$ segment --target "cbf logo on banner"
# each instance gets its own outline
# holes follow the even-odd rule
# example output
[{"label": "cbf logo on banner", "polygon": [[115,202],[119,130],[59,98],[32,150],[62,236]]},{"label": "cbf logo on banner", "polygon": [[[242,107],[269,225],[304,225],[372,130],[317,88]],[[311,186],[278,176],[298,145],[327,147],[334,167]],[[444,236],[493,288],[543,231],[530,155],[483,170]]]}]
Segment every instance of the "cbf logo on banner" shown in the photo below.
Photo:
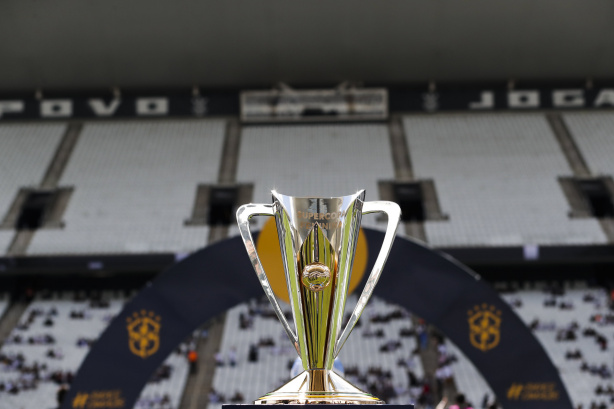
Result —
[{"label": "cbf logo on banner", "polygon": [[485,352],[499,345],[500,337],[501,311],[494,306],[486,304],[480,306],[476,306],[472,309],[468,311],[468,321],[471,344],[476,348]]},{"label": "cbf logo on banner", "polygon": [[[500,404],[506,409],[572,409],[572,404],[556,369],[533,334],[496,292],[477,275],[448,256],[401,237],[397,237],[374,294],[400,305],[439,328],[474,364],[494,391]],[[237,237],[210,246],[190,256],[163,273],[130,302],[96,342],[84,361],[63,404],[61,409],[131,409],[151,375],[182,340],[205,322],[241,302],[262,296],[262,290],[247,256],[242,241]],[[383,233],[366,229],[358,245],[356,271],[371,270],[374,260],[368,255],[377,254],[383,240]],[[267,246],[259,244],[258,249],[263,259],[262,250]],[[262,235],[274,234],[263,230]]]},{"label": "cbf logo on banner", "polygon": [[153,311],[142,310],[139,312],[134,312],[130,317],[126,318],[128,335],[128,341],[129,347],[132,353],[144,359],[154,354],[158,351],[160,343],[160,339],[161,317]]}]

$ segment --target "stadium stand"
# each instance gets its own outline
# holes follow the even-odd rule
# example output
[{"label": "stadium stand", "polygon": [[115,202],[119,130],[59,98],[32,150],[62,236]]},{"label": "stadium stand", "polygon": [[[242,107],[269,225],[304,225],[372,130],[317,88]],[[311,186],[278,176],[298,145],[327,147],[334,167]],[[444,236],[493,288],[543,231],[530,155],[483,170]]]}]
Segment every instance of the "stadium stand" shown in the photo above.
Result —
[{"label": "stadium stand", "polygon": [[[412,388],[409,373],[414,373],[416,380],[422,380],[425,374],[423,366],[417,351],[417,344],[411,315],[399,307],[374,296],[367,305],[361,319],[362,325],[355,329],[340,353],[340,358],[346,370],[346,377],[360,387],[383,399],[388,403],[405,404],[413,403],[417,400],[418,396]],[[350,312],[355,306],[358,297],[353,296],[348,299],[346,311]],[[354,374],[348,373],[350,368],[355,368]]]},{"label": "stadium stand", "polygon": [[[250,126],[243,129],[242,139],[237,178],[239,183],[254,183],[253,203],[271,203],[270,190],[275,189],[284,194],[296,196],[316,195],[321,196],[336,196],[353,194],[360,189],[366,189],[366,200],[379,200],[378,180],[391,180],[394,176],[390,153],[390,146],[387,127],[382,125],[287,125],[285,126]],[[364,218],[363,226],[373,227],[384,226],[375,220],[376,216],[368,216]],[[232,228],[232,234],[238,234],[238,229]],[[274,156],[271,150],[274,146]]]},{"label": "stadium stand", "polygon": [[586,408],[592,407],[592,403],[611,405],[613,397],[603,393],[596,393],[600,387],[605,391],[608,386],[612,387],[612,352],[608,345],[614,336],[614,316],[610,307],[609,295],[601,288],[579,288],[576,284],[574,288],[554,286],[545,286],[540,290],[523,290],[503,295],[526,324],[530,326],[559,371],[575,406],[582,405]]},{"label": "stadium stand", "polygon": [[448,221],[425,222],[427,241],[434,246],[496,246],[534,244],[600,244],[608,241],[595,219],[569,219],[566,200],[557,182],[557,177],[572,174],[543,115],[539,114],[475,114],[471,115],[451,114],[434,116],[417,115],[405,117],[404,124],[406,137],[416,178],[434,178],[442,210],[450,216]]},{"label": "stadium stand", "polygon": [[183,222],[190,217],[198,183],[214,183],[219,168],[225,123],[220,120],[194,120],[190,121],[159,121],[86,124],[60,182],[61,186],[75,186],[75,190],[64,216],[65,228],[61,230],[42,230],[37,232],[28,250],[28,254],[100,254],[174,252],[189,252],[204,246],[207,238],[208,226],[185,226]]},{"label": "stadium stand", "polygon": [[454,363],[451,364],[454,379],[459,392],[465,395],[466,400],[472,404],[474,408],[481,408],[484,401],[491,403],[496,400],[495,396],[490,387],[482,376],[469,359],[465,357],[461,350],[454,344],[447,339],[445,343],[448,355],[453,358]]},{"label": "stadium stand", "polygon": [[[294,360],[296,353],[288,339],[275,315],[267,304],[268,302],[253,300],[249,303],[245,303],[233,308],[226,313],[226,317],[220,350],[215,355],[216,366],[210,397],[210,408],[219,408],[223,402],[231,402],[234,396],[237,403],[245,403],[252,401],[267,392],[283,384],[289,377],[288,361]],[[290,310],[288,305],[283,305],[284,311],[289,314]],[[243,394],[243,399],[239,402],[239,396]]]},{"label": "stadium stand", "polygon": [[179,350],[171,354],[157,371],[153,378],[147,383],[134,407],[136,409],[175,409],[179,408],[187,380],[189,369],[185,354],[181,348]]},{"label": "stadium stand", "polygon": [[[38,187],[42,179],[66,127],[64,124],[42,124],[1,124],[0,129],[0,168],[2,172],[0,179],[0,217],[5,217],[20,188],[25,187]],[[0,230],[0,255],[4,255],[16,231],[12,228],[8,230]]]},{"label": "stadium stand", "polygon": [[[215,184],[220,167],[226,122],[222,120],[86,122],[59,183],[74,190],[63,217],[64,229],[38,229],[28,248],[27,255],[102,254],[190,252],[206,245],[209,226],[187,226],[198,184]],[[572,219],[557,178],[573,174],[542,113],[488,114],[449,114],[405,116],[403,124],[415,179],[433,179],[441,207],[450,220],[424,222],[428,241],[434,247],[580,244],[588,245],[608,243],[596,219]],[[340,195],[365,187],[368,200],[379,200],[378,181],[394,179],[388,126],[379,124],[298,125],[247,125],[242,128],[236,182],[254,184],[252,202],[270,203],[270,188],[291,195]],[[125,300],[109,293],[109,308],[89,308],[89,300],[73,301],[77,293],[34,299],[0,351],[0,409],[54,405],[58,384],[77,370],[88,348],[75,346],[94,341]],[[610,405],[613,394],[610,343],[614,335],[614,322],[605,291],[575,286],[571,288],[524,290],[503,295],[534,332],[560,371],[575,406]],[[249,402],[289,380],[289,365],[296,355],[267,303],[253,301],[228,311],[213,381],[210,409],[218,409],[222,402]],[[418,354],[412,317],[381,300],[373,298],[340,356],[349,380],[394,404],[416,402],[421,392],[419,385],[427,375]],[[38,187],[66,130],[65,123],[0,124],[0,207],[5,215],[20,187]],[[595,175],[614,175],[613,113],[561,113],[577,146]],[[135,408],[179,408],[189,369],[183,352],[172,354],[144,390]],[[457,359],[451,366],[456,386],[476,407],[493,394],[486,382],[458,348],[446,340],[447,353]],[[15,229],[0,230],[0,253],[4,254],[14,236]],[[365,217],[362,225],[382,229],[385,225],[373,216]],[[8,299],[0,296],[0,318],[8,306]],[[71,311],[84,311],[84,318],[70,318]],[[352,309],[356,297],[350,297],[346,310]],[[230,235],[239,233],[233,224]],[[49,317],[54,326],[44,325]]]},{"label": "stadium stand", "polygon": [[[61,384],[69,384],[88,351],[112,319],[122,308],[126,300],[123,296],[109,290],[96,296],[87,297],[84,293],[67,292],[38,297],[32,301],[22,316],[18,325],[11,333],[0,351],[0,409],[30,408],[37,407],[54,407],[56,400],[56,394]],[[143,407],[161,409],[178,408],[188,374],[188,364],[183,350],[179,349],[176,353],[171,354],[152,378],[143,391],[135,407],[139,408]]]},{"label": "stadium stand", "polygon": [[[290,369],[297,355],[267,301],[250,301],[228,310],[220,349],[216,355],[217,366],[214,374],[213,391],[210,397],[209,409],[219,409],[222,403],[248,403],[283,384],[290,379]],[[411,317],[395,306],[375,298],[367,306],[361,320],[362,325],[357,326],[339,355],[346,372],[346,378],[365,390],[369,390],[380,397],[386,396],[389,403],[408,403],[414,399],[410,394],[408,370],[413,372],[419,380],[425,375],[419,357],[413,353],[417,345],[413,336],[400,335],[401,331],[412,331]],[[352,295],[347,301],[346,312],[351,312],[358,298]],[[283,304],[284,312],[290,314],[289,305]]]},{"label": "stadium stand", "polygon": [[610,112],[578,112],[564,114],[564,119],[573,135],[575,141],[592,171],[597,175],[614,175],[614,163],[612,159],[614,155],[614,115]]},{"label": "stadium stand", "polygon": [[3,368],[0,372],[0,381],[5,385],[0,402],[0,408],[38,407],[43,402],[52,407],[55,402],[55,396],[60,384],[68,384],[88,351],[90,345],[106,327],[109,321],[122,308],[124,300],[106,294],[95,301],[89,299],[80,294],[66,292],[55,297],[40,297],[32,301],[22,316],[18,325],[11,333],[0,351],[3,358]]}]

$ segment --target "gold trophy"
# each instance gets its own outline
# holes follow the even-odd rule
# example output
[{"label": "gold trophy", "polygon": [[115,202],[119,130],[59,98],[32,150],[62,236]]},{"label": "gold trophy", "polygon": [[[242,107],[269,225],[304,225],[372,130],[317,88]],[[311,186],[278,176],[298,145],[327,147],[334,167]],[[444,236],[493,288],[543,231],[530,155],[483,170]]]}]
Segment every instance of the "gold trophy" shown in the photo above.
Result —
[{"label": "gold trophy", "polygon": [[[258,278],[277,316],[301,358],[304,371],[280,388],[256,400],[254,404],[383,404],[383,401],[357,388],[332,370],[334,361],[362,313],[380,276],[394,239],[401,213],[397,203],[382,201],[364,202],[365,193],[363,189],[354,195],[328,198],[293,197],[282,195],[273,190],[273,204],[245,204],[237,210],[237,219],[241,235]],[[377,212],[387,213],[388,218],[387,229],[382,247],[355,308],[345,328],[341,329],[351,272],[362,215]],[[275,297],[257,253],[249,227],[250,218],[257,215],[275,216],[289,297],[295,326],[295,330],[290,326]]]}]

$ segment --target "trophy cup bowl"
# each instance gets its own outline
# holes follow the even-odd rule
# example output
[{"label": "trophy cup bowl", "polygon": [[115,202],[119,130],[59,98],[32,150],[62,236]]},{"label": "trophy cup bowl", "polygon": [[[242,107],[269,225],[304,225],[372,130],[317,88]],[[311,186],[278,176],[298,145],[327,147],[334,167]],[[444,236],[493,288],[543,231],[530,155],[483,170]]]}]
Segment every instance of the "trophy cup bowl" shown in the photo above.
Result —
[{"label": "trophy cup bowl", "polygon": [[[383,401],[357,388],[332,370],[334,360],[360,317],[380,276],[392,245],[401,214],[400,208],[396,203],[383,201],[364,202],[365,191],[361,190],[354,195],[330,198],[285,196],[272,190],[273,204],[246,204],[237,209],[237,221],[248,255],[266,295],[301,359],[304,371],[280,388],[256,400],[254,404],[383,404]],[[382,247],[355,308],[346,326],[341,329],[350,277],[362,215],[369,213],[386,213],[388,217],[387,228]],[[282,311],[270,285],[256,250],[249,227],[249,220],[256,215],[275,216],[276,223],[295,330],[291,326]]]}]

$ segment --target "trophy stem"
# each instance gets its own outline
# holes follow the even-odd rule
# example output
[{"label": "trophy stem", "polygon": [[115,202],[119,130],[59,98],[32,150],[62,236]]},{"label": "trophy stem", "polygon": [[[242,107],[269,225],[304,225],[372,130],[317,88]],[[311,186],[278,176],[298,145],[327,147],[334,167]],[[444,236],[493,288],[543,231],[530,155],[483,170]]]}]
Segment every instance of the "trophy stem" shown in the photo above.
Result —
[{"label": "trophy stem", "polygon": [[319,369],[311,370],[306,371],[308,375],[309,391],[322,391],[331,390],[330,386],[328,381],[327,370]]},{"label": "trophy stem", "polygon": [[321,369],[316,369],[303,372],[280,388],[256,400],[253,404],[372,404],[385,404],[383,401],[361,390],[331,370]]}]

